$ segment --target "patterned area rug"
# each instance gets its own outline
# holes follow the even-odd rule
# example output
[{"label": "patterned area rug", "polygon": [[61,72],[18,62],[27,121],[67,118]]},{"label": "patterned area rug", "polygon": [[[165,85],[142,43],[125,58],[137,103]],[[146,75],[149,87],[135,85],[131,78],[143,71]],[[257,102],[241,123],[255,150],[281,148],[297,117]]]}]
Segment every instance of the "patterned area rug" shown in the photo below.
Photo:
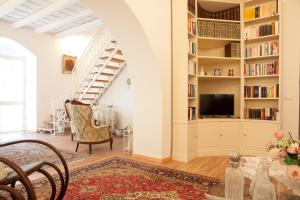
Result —
[{"label": "patterned area rug", "polygon": [[[16,163],[20,165],[31,163],[36,161],[45,160],[52,162],[56,164],[60,164],[59,158],[58,158],[54,152],[53,152],[48,148],[39,144],[27,143],[25,144],[17,144],[5,147],[1,147],[0,150],[0,156],[8,158]],[[64,157],[67,163],[69,163],[75,161],[84,159],[88,157],[89,156],[81,154],[74,152],[73,152],[66,150],[59,150]]]},{"label": "patterned area rug", "polygon": [[[199,200],[203,199],[210,186],[216,185],[219,181],[216,179],[165,168],[117,157],[112,157],[114,158],[107,159],[72,170],[70,174],[70,181],[67,193],[64,199],[67,200],[74,200],[78,199],[85,200],[118,200],[144,200],[148,199],[159,200],[177,200],[182,199],[195,200]],[[36,180],[34,184],[37,192],[38,199],[48,199],[50,192],[50,186],[44,178],[39,180]]]}]

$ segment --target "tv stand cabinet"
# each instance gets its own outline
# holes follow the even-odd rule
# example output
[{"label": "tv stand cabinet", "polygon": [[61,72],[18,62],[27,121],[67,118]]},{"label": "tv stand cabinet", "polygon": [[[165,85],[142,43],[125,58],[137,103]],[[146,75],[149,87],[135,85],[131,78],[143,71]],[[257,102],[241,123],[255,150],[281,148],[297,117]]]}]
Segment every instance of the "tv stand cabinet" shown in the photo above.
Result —
[{"label": "tv stand cabinet", "polygon": [[175,130],[174,133],[179,135],[174,135],[175,140],[173,141],[173,146],[179,148],[173,148],[173,152],[172,156],[174,160],[177,160],[187,162],[199,156],[211,156],[226,155],[231,152],[235,151],[245,155],[265,155],[265,143],[273,139],[273,133],[280,129],[280,123],[272,121],[263,121],[239,119],[224,119],[222,118],[218,119],[201,119],[188,123],[188,139],[185,143],[183,138],[176,140],[184,135]]}]

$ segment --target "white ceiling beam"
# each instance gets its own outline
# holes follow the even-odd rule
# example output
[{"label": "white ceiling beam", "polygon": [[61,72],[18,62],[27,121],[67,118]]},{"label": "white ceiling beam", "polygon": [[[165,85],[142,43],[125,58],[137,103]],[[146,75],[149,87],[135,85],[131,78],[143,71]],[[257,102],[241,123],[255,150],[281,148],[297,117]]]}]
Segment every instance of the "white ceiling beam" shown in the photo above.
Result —
[{"label": "white ceiling beam", "polygon": [[15,8],[25,2],[27,0],[8,0],[1,5],[0,6],[0,17],[2,17],[7,14],[14,10],[14,8]]},{"label": "white ceiling beam", "polygon": [[52,30],[60,26],[76,20],[80,18],[88,16],[92,14],[92,11],[88,9],[85,9],[77,13],[70,16],[54,22],[43,26],[34,30],[37,33],[42,33],[46,32],[50,30]]},{"label": "white ceiling beam", "polygon": [[89,22],[72,28],[59,33],[55,35],[56,38],[60,37],[64,37],[68,35],[81,33],[82,32],[96,28],[100,27],[102,24],[101,20],[99,19],[95,19],[97,20],[93,20]]},{"label": "white ceiling beam", "polygon": [[39,19],[41,19],[46,16],[47,16],[52,13],[67,6],[78,2],[80,0],[59,0],[42,9],[29,16],[22,19],[14,23],[13,22],[13,27],[18,28],[25,26],[34,22]]}]

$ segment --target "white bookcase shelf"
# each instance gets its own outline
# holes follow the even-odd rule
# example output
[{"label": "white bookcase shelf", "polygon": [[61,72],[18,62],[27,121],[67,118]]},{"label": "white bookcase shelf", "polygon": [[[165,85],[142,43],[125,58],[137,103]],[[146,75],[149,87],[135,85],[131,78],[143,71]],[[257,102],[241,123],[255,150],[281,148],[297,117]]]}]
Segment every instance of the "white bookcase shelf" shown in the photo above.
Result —
[{"label": "white bookcase shelf", "polygon": [[[264,146],[265,142],[273,138],[274,131],[280,129],[281,103],[281,73],[282,69],[281,60],[282,51],[281,42],[281,18],[280,14],[281,6],[280,0],[278,14],[272,15],[262,14],[263,17],[252,18],[245,20],[245,13],[246,9],[263,5],[277,0],[256,0],[236,2],[223,0],[182,0],[173,2],[173,64],[173,146],[173,159],[181,161],[188,161],[198,156],[215,155],[225,155],[230,152],[235,151],[245,154],[263,155],[265,151]],[[234,116],[230,118],[203,118],[200,114],[200,94],[234,94]],[[279,50],[278,54],[265,56],[245,57],[246,48],[278,40]],[[227,35],[221,37],[210,35],[210,31],[199,34],[198,31],[207,29],[206,25],[223,25],[228,22],[228,27],[240,27],[240,38],[232,39]],[[240,7],[240,20],[231,20],[203,18],[203,13],[200,18],[201,9],[210,12],[220,11]],[[278,34],[254,37],[246,39],[245,33],[250,28],[272,23],[279,22],[279,29]],[[274,85],[278,93],[279,84],[279,98],[245,98],[246,86],[255,86],[255,90],[259,87],[266,87],[269,93],[274,92]],[[275,72],[260,72],[256,74],[272,74],[266,75],[246,76],[245,67],[251,67],[257,65],[275,63],[279,64]],[[230,43],[234,43],[231,47],[236,47],[239,42],[240,57],[228,57],[228,51],[235,52],[228,49]],[[263,109],[268,112],[277,112],[272,116],[258,117],[261,119],[250,119],[261,115],[251,115],[247,113],[257,110],[264,114]],[[188,24],[192,19],[195,23],[196,34],[191,33],[187,30]],[[195,54],[190,54],[186,47],[192,41],[196,46]],[[196,4],[195,15],[187,10],[188,2]],[[191,84],[195,88],[193,97],[189,97]],[[194,119],[188,118],[194,110]],[[233,72],[233,76],[227,76]],[[215,75],[219,71],[219,76]],[[277,96],[273,94],[268,96]],[[205,27],[197,27],[200,25]]]}]

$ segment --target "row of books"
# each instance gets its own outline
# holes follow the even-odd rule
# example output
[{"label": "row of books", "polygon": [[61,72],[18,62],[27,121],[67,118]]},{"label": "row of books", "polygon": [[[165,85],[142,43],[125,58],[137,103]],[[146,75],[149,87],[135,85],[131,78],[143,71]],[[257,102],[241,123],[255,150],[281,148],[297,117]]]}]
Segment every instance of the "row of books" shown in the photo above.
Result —
[{"label": "row of books", "polygon": [[188,49],[190,54],[196,55],[197,50],[196,52],[196,50],[197,46],[196,48],[196,43],[194,41],[190,40],[189,41],[189,45]]},{"label": "row of books", "polygon": [[273,42],[268,42],[254,45],[245,48],[245,57],[249,58],[250,57],[266,56],[277,55],[279,54],[279,45],[278,41],[271,41]]},{"label": "row of books", "polygon": [[196,118],[196,108],[194,107],[188,107],[188,120],[190,121],[191,120],[195,120]]},{"label": "row of books", "polygon": [[215,12],[211,12],[207,11],[200,6],[200,4],[198,4],[197,9],[198,13],[198,17],[203,18],[217,19],[228,20],[240,20],[240,9],[239,5],[238,7],[231,8],[221,11]]},{"label": "row of books", "polygon": [[277,0],[273,0],[273,1],[261,4],[262,5],[246,8],[244,12],[244,19],[247,20],[251,20],[253,19],[267,17],[275,15],[278,13],[278,2]]},{"label": "row of books", "polygon": [[202,20],[198,20],[198,36],[203,37],[221,38],[238,39],[240,38],[240,24],[236,23],[218,22],[208,21]]},{"label": "row of books", "polygon": [[232,42],[226,45],[225,46],[225,57],[239,57],[241,56],[241,52],[240,43],[238,42]]},{"label": "row of books", "polygon": [[279,84],[275,84],[277,85],[261,86],[244,86],[244,97],[247,98],[279,98]]},{"label": "row of books", "polygon": [[250,26],[245,28],[245,35],[246,39],[250,39],[259,37],[263,36],[272,35],[277,35],[279,32],[279,22],[277,21],[275,22],[273,22],[265,24],[260,25]]},{"label": "row of books", "polygon": [[188,97],[195,97],[196,95],[196,86],[193,84],[188,84]]},{"label": "row of books", "polygon": [[192,75],[196,75],[196,72],[197,64],[195,60],[189,60],[188,67],[188,73]]},{"label": "row of books", "polygon": [[188,22],[188,32],[193,34],[196,35],[196,19],[192,18],[194,19],[189,19]]},{"label": "row of books", "polygon": [[188,10],[194,14],[195,14],[195,8],[196,8],[195,4],[195,0],[188,0]]},{"label": "row of books", "polygon": [[245,108],[244,112],[245,116],[245,119],[249,119],[264,120],[271,120],[275,121],[276,119],[276,114],[278,111],[278,109],[276,108],[263,108],[257,109]]},{"label": "row of books", "polygon": [[274,75],[279,74],[279,62],[277,61],[275,61],[270,63],[256,64],[245,64],[244,67],[244,75],[247,76],[257,76],[270,75]]}]

